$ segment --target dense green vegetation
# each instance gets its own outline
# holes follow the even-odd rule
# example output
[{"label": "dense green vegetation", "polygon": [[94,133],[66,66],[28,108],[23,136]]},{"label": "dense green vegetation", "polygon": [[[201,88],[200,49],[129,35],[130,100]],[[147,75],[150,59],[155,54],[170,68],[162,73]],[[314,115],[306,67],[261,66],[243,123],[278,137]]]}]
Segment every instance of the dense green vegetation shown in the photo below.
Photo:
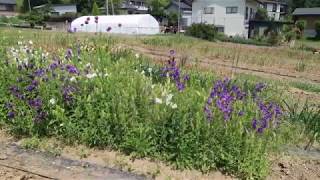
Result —
[{"label": "dense green vegetation", "polygon": [[[317,135],[319,130],[317,122],[317,107],[302,110],[287,99],[282,88],[278,84],[258,78],[243,76],[232,79],[222,78],[210,72],[200,72],[196,69],[188,69],[174,60],[175,52],[171,50],[167,65],[155,65],[139,54],[127,50],[119,46],[117,38],[102,35],[79,39],[71,34],[61,34],[52,37],[26,33],[17,36],[1,34],[0,42],[0,124],[16,136],[36,137],[31,143],[26,143],[27,148],[36,148],[37,137],[54,137],[71,144],[84,144],[91,147],[109,147],[139,157],[148,157],[168,162],[179,168],[193,168],[206,172],[218,169],[245,179],[264,179],[269,173],[269,156],[276,154],[279,146],[295,142],[297,133],[305,134],[309,145],[319,140]],[[163,46],[170,46],[198,41],[192,38],[175,36],[168,40],[164,35],[146,40],[149,44],[154,43]],[[317,91],[318,86],[311,86],[312,91]],[[299,121],[301,116],[307,117],[303,121]],[[30,37],[30,41],[23,38]]]}]

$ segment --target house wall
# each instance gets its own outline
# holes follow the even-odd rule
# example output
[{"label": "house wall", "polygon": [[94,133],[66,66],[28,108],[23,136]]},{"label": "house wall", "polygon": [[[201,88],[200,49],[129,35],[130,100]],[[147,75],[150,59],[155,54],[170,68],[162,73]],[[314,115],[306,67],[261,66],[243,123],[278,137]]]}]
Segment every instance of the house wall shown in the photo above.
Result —
[{"label": "house wall", "polygon": [[0,5],[0,11],[3,11],[14,12],[16,8],[15,9],[15,5],[1,4]]},{"label": "house wall", "polygon": [[[246,37],[248,36],[248,31],[246,28],[245,16],[245,12],[246,6],[250,6],[256,10],[257,8],[257,4],[255,1],[235,0],[195,0],[192,5],[192,23],[202,23],[213,24],[217,26],[224,26],[224,34],[231,36],[237,36],[235,35]],[[234,14],[226,14],[226,7],[238,7],[238,13]],[[214,14],[204,14],[204,7],[214,7]]]},{"label": "house wall", "polygon": [[315,26],[316,21],[320,21],[320,15],[316,16],[297,16],[296,20],[303,20],[307,22],[306,29],[305,27],[304,35],[310,37],[314,37],[316,35]]},{"label": "house wall", "polygon": [[77,9],[76,6],[54,6],[52,7],[54,12],[58,12],[60,16],[61,15],[67,13],[77,13]]},{"label": "house wall", "polygon": [[274,19],[275,21],[279,21],[280,20],[280,16],[281,12],[280,11],[280,6],[281,8],[280,4],[275,4],[276,6],[276,11],[273,11],[273,3],[266,3],[266,8],[268,12],[268,16]]}]

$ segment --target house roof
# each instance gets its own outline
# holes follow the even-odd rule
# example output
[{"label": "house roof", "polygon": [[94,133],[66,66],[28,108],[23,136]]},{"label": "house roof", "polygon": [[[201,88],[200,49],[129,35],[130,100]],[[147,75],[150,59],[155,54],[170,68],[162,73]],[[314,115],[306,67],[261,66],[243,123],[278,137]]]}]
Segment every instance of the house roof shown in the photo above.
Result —
[{"label": "house roof", "polygon": [[282,0],[258,0],[262,3],[273,3],[286,5],[288,3],[286,1]]},{"label": "house roof", "polygon": [[[181,1],[180,3],[180,7],[181,9],[192,10],[192,7],[185,3]],[[179,2],[175,0],[174,0],[170,2],[172,3],[171,4],[175,6],[179,7]]]},{"label": "house roof", "polygon": [[317,8],[299,8],[295,9],[295,11],[291,14],[295,16],[300,15],[320,15],[320,7],[315,7]]},{"label": "house roof", "polygon": [[0,0],[0,4],[5,4],[16,5],[16,0]]},{"label": "house roof", "polygon": [[[76,4],[51,4],[51,7],[76,7]],[[40,9],[46,6],[47,5],[49,4],[44,4],[42,5],[41,5],[33,7],[33,9]]]}]

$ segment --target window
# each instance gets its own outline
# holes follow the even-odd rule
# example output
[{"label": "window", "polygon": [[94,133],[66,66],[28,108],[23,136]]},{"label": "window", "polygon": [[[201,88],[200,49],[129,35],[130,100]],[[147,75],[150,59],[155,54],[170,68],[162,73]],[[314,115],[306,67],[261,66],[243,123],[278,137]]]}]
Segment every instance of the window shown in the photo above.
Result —
[{"label": "window", "polygon": [[277,10],[277,4],[273,4],[272,7],[272,12],[276,12]]},{"label": "window", "polygon": [[226,13],[229,14],[234,14],[238,13],[238,7],[226,7]]},{"label": "window", "polygon": [[204,14],[214,14],[214,7],[205,7],[204,10]]},{"label": "window", "polygon": [[250,8],[246,7],[245,15],[245,19],[248,20],[249,14],[249,9]]}]

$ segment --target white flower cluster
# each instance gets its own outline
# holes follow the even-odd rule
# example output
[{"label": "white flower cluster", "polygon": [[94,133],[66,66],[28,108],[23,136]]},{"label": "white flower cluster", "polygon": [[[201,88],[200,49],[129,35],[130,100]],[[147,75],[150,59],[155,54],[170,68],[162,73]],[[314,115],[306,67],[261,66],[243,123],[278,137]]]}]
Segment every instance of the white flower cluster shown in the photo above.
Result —
[{"label": "white flower cluster", "polygon": [[163,104],[163,102],[166,106],[170,106],[172,109],[176,109],[178,107],[177,104],[176,104],[172,102],[173,94],[170,93],[168,94],[163,93],[162,96],[162,98],[155,98],[155,103],[158,104]]}]

